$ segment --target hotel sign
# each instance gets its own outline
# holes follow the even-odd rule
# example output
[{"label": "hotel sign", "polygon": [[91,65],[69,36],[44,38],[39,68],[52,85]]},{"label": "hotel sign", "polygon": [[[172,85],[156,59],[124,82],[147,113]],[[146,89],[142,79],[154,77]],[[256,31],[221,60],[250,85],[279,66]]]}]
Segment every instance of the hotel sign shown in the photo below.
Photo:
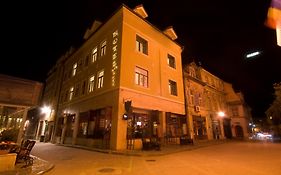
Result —
[{"label": "hotel sign", "polygon": [[117,57],[118,53],[117,46],[118,48],[118,37],[119,39],[118,29],[114,31],[112,35],[113,39],[112,44],[112,71],[111,69],[112,73],[112,86],[115,86],[116,84],[116,75],[118,67],[118,61]]}]

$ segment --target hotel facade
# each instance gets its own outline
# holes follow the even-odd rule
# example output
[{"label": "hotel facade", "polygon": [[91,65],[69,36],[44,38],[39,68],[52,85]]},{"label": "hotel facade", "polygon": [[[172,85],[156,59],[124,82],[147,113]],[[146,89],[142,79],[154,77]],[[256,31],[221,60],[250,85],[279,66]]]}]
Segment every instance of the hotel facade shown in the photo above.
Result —
[{"label": "hotel facade", "polygon": [[161,31],[145,20],[147,14],[142,6],[137,6],[134,10],[122,5],[106,22],[102,24],[96,20],[86,32],[84,36],[85,41],[77,50],[71,49],[57,61],[57,63],[49,73],[46,84],[42,105],[48,106],[49,111],[43,114],[39,128],[44,128],[39,131],[40,135],[47,137],[47,141],[51,141],[55,143],[80,145],[105,149],[119,150],[130,149],[141,149],[143,139],[158,138],[162,143],[170,137],[179,137],[188,132],[185,112],[181,57],[182,47],[174,41],[177,37],[172,27],[168,27],[165,31]]},{"label": "hotel facade", "polygon": [[172,27],[168,27],[163,31],[159,30],[145,19],[148,15],[141,4],[132,10],[123,4],[104,24],[96,20],[91,27],[84,33],[84,43],[77,49],[70,48],[66,53],[59,58],[56,64],[49,72],[44,92],[42,104],[44,111],[41,115],[37,133],[37,139],[63,144],[78,145],[103,149],[119,150],[132,149],[142,149],[144,141],[155,139],[163,144],[186,144],[185,138],[190,138],[194,140],[206,140],[232,138],[236,125],[241,125],[239,133],[247,131],[247,116],[240,117],[236,115],[233,122],[229,111],[233,109],[228,106],[238,104],[235,93],[231,85],[225,90],[226,83],[222,80],[196,64],[192,63],[182,68],[181,54],[183,47],[174,41],[177,37]]}]

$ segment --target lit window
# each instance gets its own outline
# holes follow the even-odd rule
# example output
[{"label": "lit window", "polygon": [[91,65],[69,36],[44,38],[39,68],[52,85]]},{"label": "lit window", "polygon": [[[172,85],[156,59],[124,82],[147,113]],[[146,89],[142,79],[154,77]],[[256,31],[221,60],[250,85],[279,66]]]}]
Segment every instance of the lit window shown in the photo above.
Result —
[{"label": "lit window", "polygon": [[72,76],[75,76],[77,71],[77,64],[76,62],[73,66]]},{"label": "lit window", "polygon": [[140,37],[137,35],[136,38],[136,50],[147,55],[148,55],[148,42],[144,39]]},{"label": "lit window", "polygon": [[169,54],[168,53],[167,62],[168,60],[168,65],[173,68],[176,68],[175,62],[175,58]]},{"label": "lit window", "polygon": [[98,83],[97,87],[100,88],[104,87],[103,86],[104,72],[103,70],[99,72],[98,75]]},{"label": "lit window", "polygon": [[72,100],[74,91],[74,87],[71,87],[69,93],[69,100]]},{"label": "lit window", "polygon": [[95,91],[94,90],[94,82],[95,76],[91,76],[89,80],[89,92]]},{"label": "lit window", "polygon": [[104,56],[106,53],[106,41],[104,41],[101,46],[101,56]]},{"label": "lit window", "polygon": [[173,95],[177,96],[177,85],[175,81],[169,80],[169,91],[171,95]]},{"label": "lit window", "polygon": [[137,67],[135,69],[135,84],[142,86],[147,88],[148,86],[148,71],[144,69]]},{"label": "lit window", "polygon": [[92,51],[92,62],[93,62],[97,61],[97,47],[95,47]]}]

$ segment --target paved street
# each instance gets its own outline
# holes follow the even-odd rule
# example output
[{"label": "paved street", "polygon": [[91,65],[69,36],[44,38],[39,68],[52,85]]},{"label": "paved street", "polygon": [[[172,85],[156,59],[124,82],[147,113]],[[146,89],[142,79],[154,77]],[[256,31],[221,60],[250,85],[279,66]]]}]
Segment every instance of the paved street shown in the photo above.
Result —
[{"label": "paved street", "polygon": [[266,143],[258,142],[238,142],[232,141],[226,143],[213,145],[166,155],[152,156],[134,156],[110,154],[97,152],[74,148],[55,145],[48,143],[37,143],[32,153],[34,155],[55,164],[55,167],[50,171],[45,174],[48,175],[104,175],[108,174],[113,175],[117,174],[128,175],[214,175],[281,175],[281,144]]}]

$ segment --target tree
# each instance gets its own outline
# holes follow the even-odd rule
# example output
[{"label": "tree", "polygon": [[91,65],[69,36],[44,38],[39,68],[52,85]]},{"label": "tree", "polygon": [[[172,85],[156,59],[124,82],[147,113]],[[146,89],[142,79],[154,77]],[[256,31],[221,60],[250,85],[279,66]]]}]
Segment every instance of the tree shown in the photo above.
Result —
[{"label": "tree", "polygon": [[272,126],[272,128],[275,134],[280,135],[281,135],[281,82],[279,83],[275,83],[273,86],[273,87],[275,91],[274,96],[275,94],[275,98],[273,102],[268,109],[267,108],[266,114],[269,124],[273,125]]}]

